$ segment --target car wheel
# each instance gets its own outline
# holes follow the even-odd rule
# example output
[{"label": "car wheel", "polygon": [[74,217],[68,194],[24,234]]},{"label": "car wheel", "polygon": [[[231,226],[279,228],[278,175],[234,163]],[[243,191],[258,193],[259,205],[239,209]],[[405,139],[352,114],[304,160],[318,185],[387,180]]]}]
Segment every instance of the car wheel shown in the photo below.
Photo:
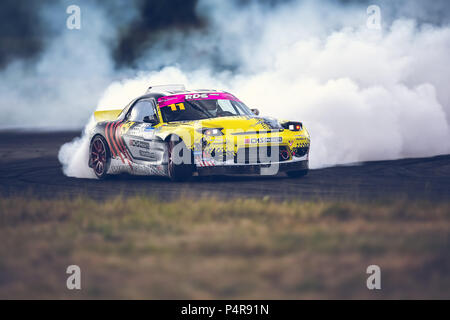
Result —
[{"label": "car wheel", "polygon": [[91,142],[90,148],[90,152],[89,165],[93,170],[95,175],[100,179],[106,179],[110,161],[110,154],[109,149],[106,142],[104,138],[100,136],[96,136]]},{"label": "car wheel", "polygon": [[168,168],[169,178],[173,181],[186,181],[192,176],[193,172],[193,166],[192,162],[187,164],[185,163],[177,163],[179,162],[174,160],[177,155],[174,152],[175,147],[181,144],[180,148],[177,147],[177,151],[179,150],[179,156],[182,157],[186,153],[190,154],[191,153],[182,140],[178,141],[168,141]]},{"label": "car wheel", "polygon": [[300,170],[298,171],[290,171],[286,173],[289,177],[294,178],[302,177],[307,175],[308,174],[308,170]]}]

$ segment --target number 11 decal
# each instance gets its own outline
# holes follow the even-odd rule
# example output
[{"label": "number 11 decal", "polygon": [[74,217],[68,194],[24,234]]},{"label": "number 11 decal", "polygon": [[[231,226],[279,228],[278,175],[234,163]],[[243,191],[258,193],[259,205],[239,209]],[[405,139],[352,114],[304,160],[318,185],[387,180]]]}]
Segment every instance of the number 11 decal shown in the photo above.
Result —
[{"label": "number 11 decal", "polygon": [[185,108],[184,103],[179,103],[175,104],[172,104],[168,105],[171,109],[173,111],[177,111],[177,105],[179,108],[179,110],[185,110]]}]

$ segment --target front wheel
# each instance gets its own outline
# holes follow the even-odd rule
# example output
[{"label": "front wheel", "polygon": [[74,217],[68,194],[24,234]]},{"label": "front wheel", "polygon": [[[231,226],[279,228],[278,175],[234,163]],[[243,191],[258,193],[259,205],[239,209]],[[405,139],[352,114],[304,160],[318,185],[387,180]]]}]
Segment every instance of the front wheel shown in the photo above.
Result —
[{"label": "front wheel", "polygon": [[100,136],[96,136],[92,141],[90,146],[90,150],[89,165],[93,170],[98,179],[104,179],[107,177],[107,173],[110,161],[110,155],[108,147],[106,142],[104,138]]},{"label": "front wheel", "polygon": [[[169,178],[173,181],[185,181],[189,179],[193,173],[193,164],[191,155],[187,157],[184,155],[190,155],[191,153],[182,140],[178,141],[172,141],[172,140],[168,142],[168,168]],[[185,161],[190,160],[192,161]]]},{"label": "front wheel", "polygon": [[308,173],[308,169],[304,169],[306,170],[292,171],[290,171],[286,173],[289,177],[293,178],[297,178],[306,176]]}]

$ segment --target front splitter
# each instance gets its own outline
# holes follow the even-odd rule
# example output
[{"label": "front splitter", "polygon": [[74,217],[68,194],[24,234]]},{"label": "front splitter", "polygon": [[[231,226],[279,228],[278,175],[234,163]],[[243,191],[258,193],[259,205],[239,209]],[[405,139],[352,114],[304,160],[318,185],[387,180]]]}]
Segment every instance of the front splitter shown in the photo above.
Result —
[{"label": "front splitter", "polygon": [[204,167],[197,167],[198,175],[219,175],[236,174],[259,175],[275,175],[280,172],[308,170],[309,166],[309,160],[303,160],[301,161],[283,162],[279,162],[271,164],[256,164],[234,165],[220,165]]}]

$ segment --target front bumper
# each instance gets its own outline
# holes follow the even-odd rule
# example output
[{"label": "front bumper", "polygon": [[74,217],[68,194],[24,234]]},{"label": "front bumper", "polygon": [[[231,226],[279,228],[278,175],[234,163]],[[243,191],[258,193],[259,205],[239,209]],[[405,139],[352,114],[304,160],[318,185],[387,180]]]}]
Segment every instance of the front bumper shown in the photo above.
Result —
[{"label": "front bumper", "polygon": [[213,166],[197,167],[197,171],[199,175],[218,175],[237,174],[260,175],[275,175],[280,172],[296,171],[309,170],[309,160],[302,160],[283,162],[277,162],[269,164],[239,164],[227,165]]}]

